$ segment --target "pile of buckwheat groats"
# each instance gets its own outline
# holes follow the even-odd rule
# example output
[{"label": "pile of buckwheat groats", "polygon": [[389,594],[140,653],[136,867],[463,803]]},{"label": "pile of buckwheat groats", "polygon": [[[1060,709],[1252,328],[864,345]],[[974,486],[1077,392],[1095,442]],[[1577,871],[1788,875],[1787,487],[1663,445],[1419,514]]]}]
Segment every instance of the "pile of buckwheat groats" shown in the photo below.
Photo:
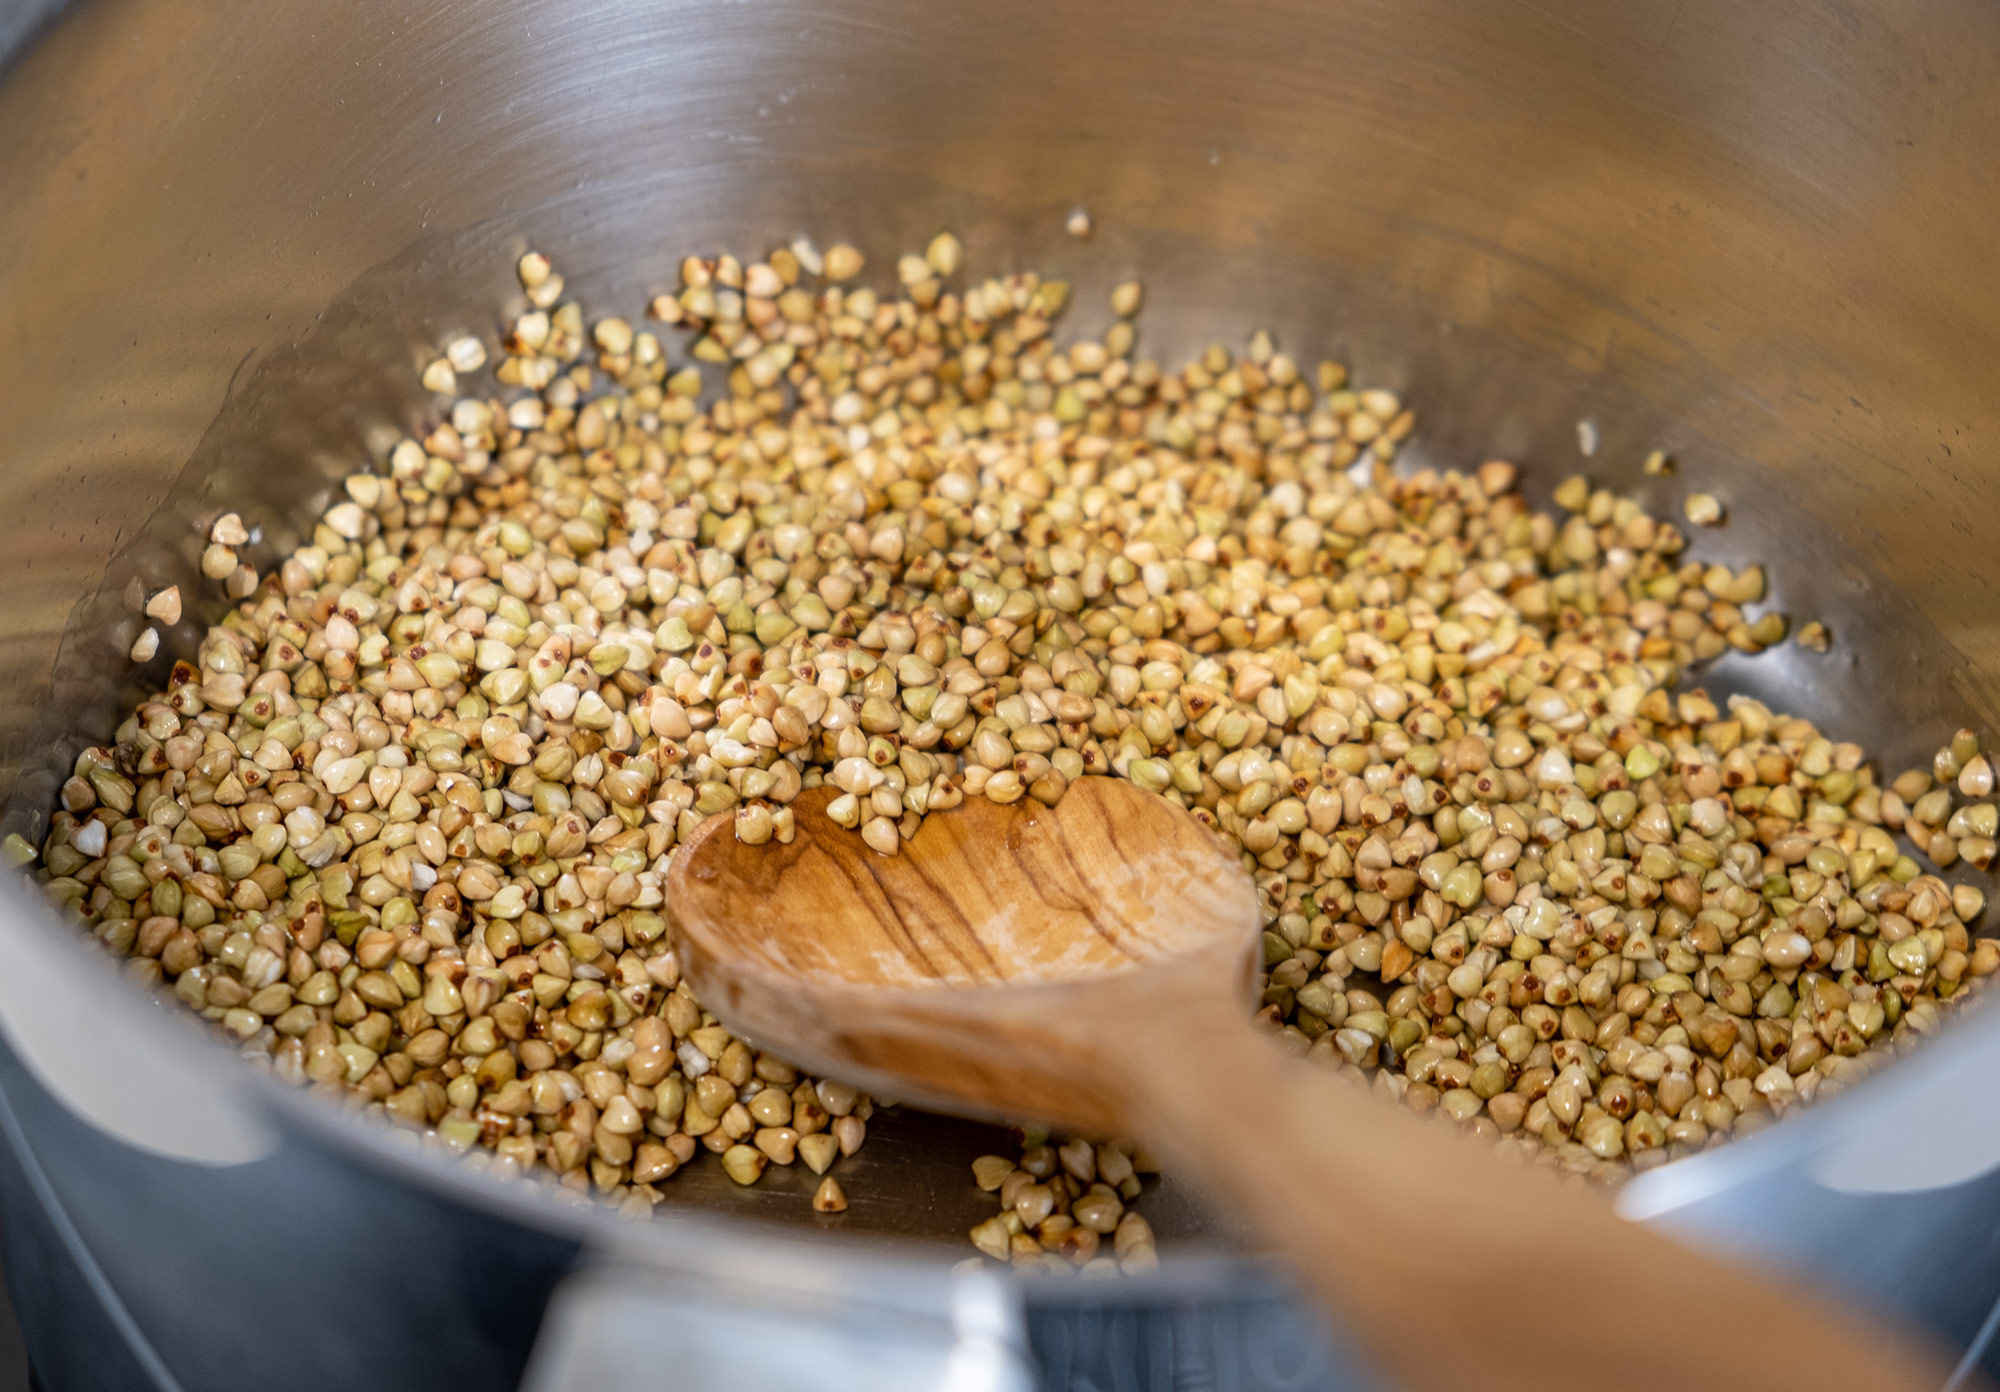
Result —
[{"label": "pile of buckwheat groats", "polygon": [[[1392,392],[1351,389],[1338,362],[1304,370],[1260,332],[1241,359],[1216,346],[1174,373],[1133,354],[1139,285],[1118,288],[1109,332],[1059,348],[1050,334],[1068,287],[1027,274],[950,289],[962,252],[949,233],[898,264],[899,295],[849,287],[860,253],[794,244],[757,263],[690,258],[650,314],[692,344],[584,314],[541,255],[519,263],[529,307],[500,338],[496,390],[457,397],[434,430],[352,479],[303,547],[261,576],[237,555],[252,533],[234,513],[216,520],[201,568],[234,605],[109,746],[81,754],[43,846],[6,846],[147,985],[159,985],[236,1036],[250,1058],[487,1164],[645,1211],[703,1147],[742,1185],[799,1158],[820,1174],[863,1142],[870,1101],[732,1039],[681,982],[660,888],[670,850],[707,816],[730,814],[745,842],[788,841],[795,795],[831,782],[835,818],[890,855],[926,815],[972,797],[1053,802],[1083,773],[1113,773],[1177,801],[1240,847],[1265,905],[1263,1020],[1291,1047],[1539,1162],[1608,1178],[1752,1128],[1854,1077],[2000,963],[2000,947],[1970,940],[1984,901],[1898,852],[1899,829],[1939,868],[1994,859],[1993,773],[1970,734],[1883,789],[1856,747],[1743,698],[1723,708],[1674,684],[1696,662],[1781,641],[1762,573],[1687,560],[1680,531],[1579,478],[1557,489],[1558,517],[1532,510],[1509,463],[1391,473],[1414,416]],[[1090,1274],[1155,1261],[1130,1148],[1026,1133],[1019,1158],[981,1157],[973,1174],[1004,1206],[971,1237],[989,1257]],[[450,343],[423,382],[451,396],[488,355],[474,338]],[[149,597],[149,616],[178,620],[178,590]],[[1689,518],[1719,522],[1721,503],[1693,494]],[[847,1205],[830,1175],[814,1205]]]}]

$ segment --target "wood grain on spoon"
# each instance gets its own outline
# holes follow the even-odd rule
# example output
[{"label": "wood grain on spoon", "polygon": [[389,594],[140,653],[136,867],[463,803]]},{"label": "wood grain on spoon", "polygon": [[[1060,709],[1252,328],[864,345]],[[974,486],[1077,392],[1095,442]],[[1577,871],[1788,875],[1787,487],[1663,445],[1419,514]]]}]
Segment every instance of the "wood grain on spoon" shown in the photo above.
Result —
[{"label": "wood grain on spoon", "polygon": [[1298,1269],[1391,1374],[1412,1388],[1603,1389],[1757,1388],[1937,1389],[1944,1369],[1899,1333],[1769,1275],[1714,1259],[1617,1217],[1603,1194],[1499,1162],[1490,1151],[1318,1067],[1288,1057],[1249,1023],[1260,922],[1253,888],[1231,851],[1182,810],[1119,779],[1085,778],[1054,808],[976,800],[929,819],[898,856],[881,857],[825,816],[826,789],[795,800],[797,836],[790,845],[739,845],[727,817],[712,819],[674,856],[668,891],[686,969],[704,1003],[734,1029],[803,1066],[941,1109],[1141,1138],[1235,1210]]}]

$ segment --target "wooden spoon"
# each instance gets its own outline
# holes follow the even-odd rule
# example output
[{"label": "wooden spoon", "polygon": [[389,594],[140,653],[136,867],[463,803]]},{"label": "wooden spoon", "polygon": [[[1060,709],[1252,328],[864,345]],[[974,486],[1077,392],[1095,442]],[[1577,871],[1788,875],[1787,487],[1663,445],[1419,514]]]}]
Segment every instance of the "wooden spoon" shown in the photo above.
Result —
[{"label": "wooden spoon", "polygon": [[1312,1284],[1392,1376],[1414,1389],[1842,1388],[1933,1392],[1944,1368],[1871,1320],[1620,1219],[1601,1193],[1501,1162],[1486,1149],[1324,1069],[1287,1056],[1251,1025],[1254,970],[1261,944],[1254,888],[1230,848],[1178,807],[1118,779],[1084,778],[1054,808],[974,799],[928,819],[897,856],[883,857],[825,816],[829,788],[799,796],[793,842],[750,847],[735,840],[730,817],[712,818],[674,855],[667,892],[685,970],[703,1002],[733,1029],[798,1064],[889,1095],[964,1114],[1045,1121],[1086,1134],[1139,1138],[1236,1210]]}]

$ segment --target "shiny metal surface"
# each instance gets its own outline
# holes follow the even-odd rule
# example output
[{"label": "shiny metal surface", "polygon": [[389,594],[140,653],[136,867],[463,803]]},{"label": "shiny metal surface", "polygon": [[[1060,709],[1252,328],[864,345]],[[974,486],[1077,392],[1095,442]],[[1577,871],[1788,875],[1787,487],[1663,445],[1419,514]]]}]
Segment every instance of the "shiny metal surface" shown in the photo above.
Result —
[{"label": "shiny metal surface", "polygon": [[[34,823],[78,740],[104,736],[131,692],[129,583],[191,578],[201,521],[236,506],[280,552],[330,484],[424,416],[414,368],[448,332],[490,330],[514,293],[510,262],[528,244],[551,253],[587,305],[636,309],[687,249],[752,249],[802,233],[861,244],[885,277],[894,254],[950,224],[976,267],[1034,267],[1075,281],[1080,325],[1099,322],[1105,288],[1136,273],[1150,286],[1141,347],[1164,358],[1263,326],[1299,356],[1333,354],[1415,399],[1422,461],[1517,457],[1541,490],[1581,467],[1664,508],[1697,487],[1725,498],[1730,521],[1701,544],[1716,559],[1768,561],[1778,602],[1835,630],[1836,650],[1720,664],[1710,686],[1753,690],[1902,765],[1961,722],[2000,731],[2000,569],[1983,550],[1999,521],[2000,281],[1990,271],[2000,91],[2000,12],[1975,0],[1516,0],[1260,0],[1223,9],[1182,0],[950,7],[910,0],[558,3],[554,0],[341,0],[287,7],[237,0],[86,0],[0,80],[0,556],[0,786],[10,826]],[[358,1165],[571,1240],[662,1242],[693,1267],[728,1259],[737,1217],[804,1210],[803,1197],[672,1186],[721,1214],[632,1234],[411,1158],[296,1100],[280,1113],[289,1138],[338,1147]],[[1656,1215],[1776,1183],[1715,1221],[1753,1248],[1807,1262],[1881,1212],[1825,1199],[1783,1129],[1685,1168]],[[1988,1199],[1978,1182],[1919,1186],[1902,1219],[1953,1241],[1949,1291],[1914,1293],[1889,1257],[1841,1273],[1970,1340],[2000,1284]],[[985,1203],[960,1177],[901,1163],[885,1126],[849,1228],[946,1234]],[[1937,1047],[1973,1061],[1932,1097],[1991,1085],[1994,1029],[1967,1026]],[[0,914],[0,972],[47,926],[12,894]],[[1871,1129],[1867,1092],[1815,1114],[1815,1146]],[[264,1107],[219,1049],[189,1042],[232,1104]],[[147,1028],[146,1013],[76,953],[71,970]],[[915,1125],[911,1147],[952,1156],[975,1140]],[[1677,456],[1676,476],[1642,479],[1637,462],[1654,446]],[[1604,441],[1588,465],[1577,457],[1575,421],[1589,417]],[[1099,229],[1081,244],[1061,232],[1080,204]],[[1946,1149],[1993,1145],[1945,1128],[1930,1143]]]},{"label": "shiny metal surface", "polygon": [[666,1365],[682,1385],[705,1388],[741,1385],[745,1347],[759,1348],[755,1377],[771,1389],[810,1385],[832,1392],[1036,1392],[1038,1383],[1026,1351],[1026,1319],[1019,1285],[994,1272],[970,1272],[948,1281],[885,1283],[862,1301],[845,1292],[800,1292],[774,1301],[767,1285],[739,1286],[608,1265],[583,1272],[564,1285],[550,1311],[522,1392],[596,1392],[628,1385],[632,1369]]}]

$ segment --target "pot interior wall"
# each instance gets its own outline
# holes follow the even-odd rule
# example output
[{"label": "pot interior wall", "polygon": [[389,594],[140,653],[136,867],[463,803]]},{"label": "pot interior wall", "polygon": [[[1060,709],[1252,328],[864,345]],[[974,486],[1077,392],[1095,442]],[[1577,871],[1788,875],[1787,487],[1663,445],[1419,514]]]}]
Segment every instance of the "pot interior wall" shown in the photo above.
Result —
[{"label": "pot interior wall", "polygon": [[[0,789],[14,826],[37,822],[80,741],[105,738],[125,705],[220,611],[193,569],[205,521],[232,507],[262,529],[261,563],[293,546],[333,485],[439,409],[415,384],[417,368],[449,334],[490,331],[518,294],[510,267],[528,245],[550,253],[590,310],[636,313],[687,251],[756,251],[799,234],[860,244],[885,282],[896,254],[951,226],[977,271],[1031,268],[1075,283],[1074,328],[1101,327],[1109,286],[1137,274],[1148,283],[1141,349],[1166,361],[1267,328],[1301,361],[1336,355],[1419,407],[1418,463],[1519,459],[1539,493],[1580,468],[1669,512],[1694,488],[1725,498],[1728,525],[1698,539],[1705,557],[1770,564],[1775,602],[1836,632],[1832,655],[1785,649],[1704,673],[1711,690],[1751,690],[1903,766],[1960,724],[1998,727],[2000,573],[1974,549],[2000,515],[2000,475],[1975,463],[2000,424],[2000,283],[1986,272],[2000,189],[1985,166],[2000,88],[1989,80],[2000,23],[1972,1],[1735,7],[1724,0],[1516,5],[1279,0],[1232,8],[1134,0],[957,9],[891,0],[708,5],[644,2],[263,6],[243,0],[95,0],[17,65],[0,93],[0,128],[17,134],[0,179],[0,292],[14,332],[0,343],[0,520],[9,565],[0,617]],[[127,663],[134,581],[208,596],[144,673]],[[1655,447],[1680,461],[1675,476],[1642,479],[1638,462]],[[1588,417],[1603,440],[1595,459],[1578,457],[1576,422]],[[1061,229],[1080,205],[1098,229],[1081,243]]]},{"label": "pot interior wall", "polygon": [[[18,65],[0,99],[0,123],[21,136],[0,181],[14,327],[0,401],[11,431],[1,501],[11,525],[0,780],[38,773],[16,806],[43,805],[52,752],[109,729],[120,692],[128,578],[186,574],[202,515],[241,500],[280,544],[334,475],[362,464],[423,413],[408,371],[446,330],[490,328],[521,245],[550,251],[591,305],[634,307],[687,249],[752,248],[801,232],[863,244],[879,268],[944,224],[965,236],[973,265],[1069,273],[1087,326],[1110,282],[1137,272],[1152,286],[1144,346],[1164,357],[1267,325],[1300,357],[1337,352],[1423,408],[1422,458],[1465,464],[1494,453],[1521,458],[1544,487],[1577,467],[1573,422],[1594,417],[1605,441],[1591,473],[1628,484],[1648,447],[1672,449],[1683,472],[1649,497],[1705,486],[1734,505],[1707,549],[1723,559],[1770,558],[1779,600],[1833,625],[1841,644],[1826,662],[1787,655],[1729,675],[1900,757],[1964,718],[1988,725],[2000,655],[1987,622],[2000,578],[1972,563],[1972,543],[2000,512],[2000,477],[1967,467],[2000,410],[1988,392],[2000,296],[1981,259],[1996,193],[1980,162],[1994,113],[1991,18],[1976,5],[1814,4],[1748,13],[1722,3],[1506,6],[1267,3],[1215,15],[1199,4],[1030,5],[958,14],[886,0],[830,11],[804,4],[425,5],[398,15],[354,1],[295,16],[245,4],[98,0]],[[1079,204],[1101,231],[1080,245],[1058,231]]]}]

